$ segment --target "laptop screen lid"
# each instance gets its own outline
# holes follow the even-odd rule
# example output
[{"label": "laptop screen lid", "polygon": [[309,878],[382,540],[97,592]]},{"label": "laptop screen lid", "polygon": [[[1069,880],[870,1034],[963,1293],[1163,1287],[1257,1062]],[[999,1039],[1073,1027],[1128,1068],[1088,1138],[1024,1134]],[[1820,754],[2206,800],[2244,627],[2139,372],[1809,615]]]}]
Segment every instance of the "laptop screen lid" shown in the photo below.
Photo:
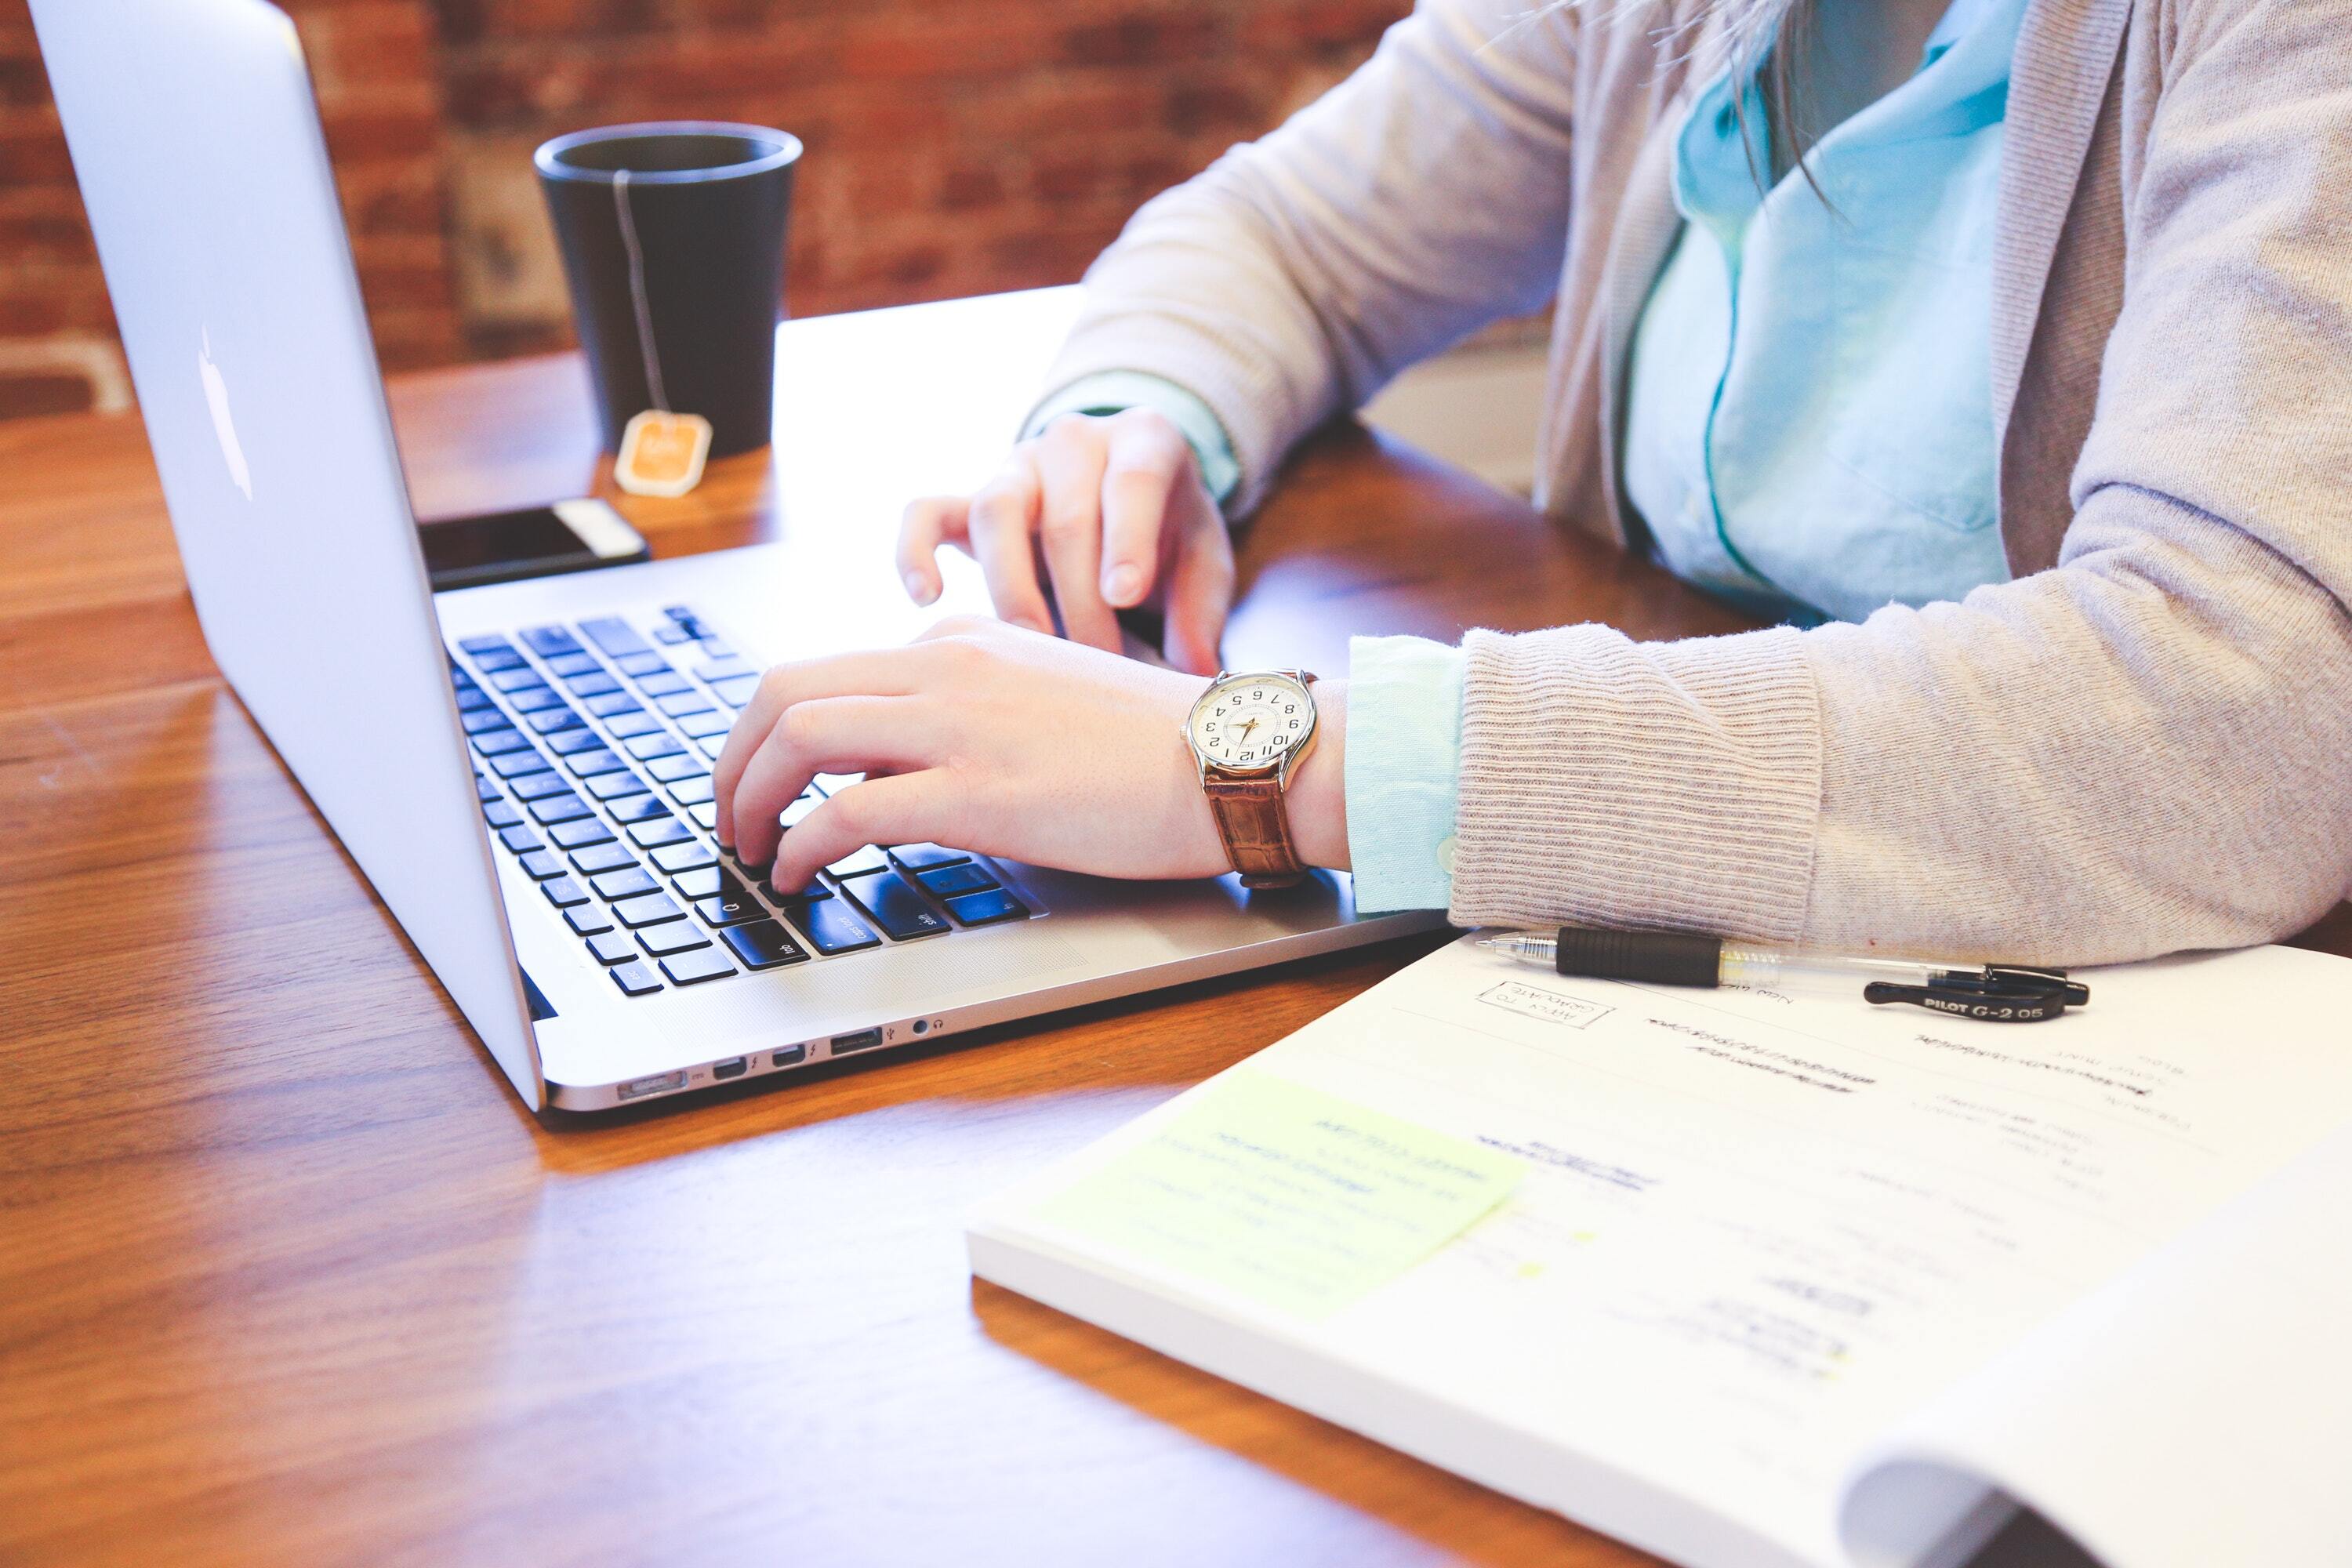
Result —
[{"label": "laptop screen lid", "polygon": [[262,0],[32,0],[32,15],[99,251],[196,611],[211,653],[235,690],[528,1103],[543,1104],[543,1080],[350,248],[306,66],[291,22]]}]

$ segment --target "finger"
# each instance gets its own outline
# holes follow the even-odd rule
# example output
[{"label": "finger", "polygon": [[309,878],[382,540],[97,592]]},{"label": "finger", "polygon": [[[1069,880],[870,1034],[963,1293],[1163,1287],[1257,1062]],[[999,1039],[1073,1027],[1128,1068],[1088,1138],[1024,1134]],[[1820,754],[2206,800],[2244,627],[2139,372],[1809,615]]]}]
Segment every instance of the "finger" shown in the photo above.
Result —
[{"label": "finger", "polygon": [[962,794],[944,770],[931,769],[866,780],[839,791],[783,835],[769,880],[779,890],[806,888],[820,870],[867,845],[939,841],[953,843],[966,837],[960,816]]},{"label": "finger", "polygon": [[1120,647],[1113,609],[1103,601],[1098,584],[1103,524],[1100,510],[1106,450],[1096,421],[1065,421],[1054,426],[1037,445],[1035,462],[1042,484],[1039,539],[1066,637],[1115,652]]},{"label": "finger", "polygon": [[906,698],[838,697],[794,704],[785,713],[744,768],[732,797],[732,848],[745,866],[764,865],[775,853],[781,814],[803,794],[815,773],[902,768],[924,761],[935,726],[921,721],[915,710],[921,705]]},{"label": "finger", "polygon": [[713,769],[713,797],[718,805],[715,832],[722,847],[733,847],[734,795],[748,764],[792,704],[839,696],[905,697],[919,688],[932,661],[908,648],[895,648],[776,665],[765,671],[750,702],[738,716]]},{"label": "finger", "polygon": [[1052,630],[1051,616],[1038,581],[1032,542],[1039,500],[1039,480],[1026,448],[1018,449],[1003,473],[975,495],[970,510],[968,529],[972,552],[982,568],[997,614],[1008,621],[1045,633]]},{"label": "finger", "polygon": [[1192,674],[1211,675],[1222,668],[1221,642],[1234,597],[1235,573],[1230,538],[1221,519],[1203,495],[1197,502],[1207,513],[1191,520],[1170,568],[1165,604],[1164,655],[1171,665]]},{"label": "finger", "polygon": [[903,515],[897,552],[898,565],[909,597],[919,605],[929,605],[937,600],[944,587],[935,558],[942,542],[965,541],[971,503],[967,498],[938,497],[919,500],[909,504]]},{"label": "finger", "polygon": [[1120,608],[1132,607],[1147,597],[1154,584],[1171,494],[1190,458],[1182,439],[1161,421],[1114,420],[1101,489],[1104,543],[1100,590],[1108,603]]}]

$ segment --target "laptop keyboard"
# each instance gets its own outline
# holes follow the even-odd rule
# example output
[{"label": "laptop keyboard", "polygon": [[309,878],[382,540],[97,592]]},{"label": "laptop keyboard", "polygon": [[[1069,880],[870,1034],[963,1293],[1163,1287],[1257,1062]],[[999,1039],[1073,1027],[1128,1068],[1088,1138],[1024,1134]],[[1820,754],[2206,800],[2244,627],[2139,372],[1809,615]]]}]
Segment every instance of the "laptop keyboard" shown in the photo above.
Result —
[{"label": "laptop keyboard", "polygon": [[[780,890],[717,848],[710,768],[738,712],[750,701],[760,674],[682,605],[643,627],[614,616],[461,639],[451,654],[452,675],[488,831],[626,996],[637,996],[911,942],[1032,916],[1035,912],[982,858],[929,844],[862,848],[827,869],[806,889]],[[854,778],[815,784],[782,815],[789,825]]]}]

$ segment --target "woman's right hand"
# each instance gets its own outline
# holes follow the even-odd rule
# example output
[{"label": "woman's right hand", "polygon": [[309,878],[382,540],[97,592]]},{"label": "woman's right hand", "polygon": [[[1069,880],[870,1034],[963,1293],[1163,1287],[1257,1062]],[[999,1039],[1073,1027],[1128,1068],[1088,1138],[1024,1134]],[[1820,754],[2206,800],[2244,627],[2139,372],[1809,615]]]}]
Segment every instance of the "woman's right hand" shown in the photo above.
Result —
[{"label": "woman's right hand", "polygon": [[1234,567],[1230,537],[1218,507],[1202,484],[1192,450],[1176,426],[1158,412],[1138,408],[1108,416],[1066,415],[1015,447],[998,476],[969,498],[928,498],[910,504],[902,521],[898,560],[908,591],[919,605],[932,604],[942,591],[935,552],[942,542],[958,544],[981,563],[999,617],[1015,625],[1051,634],[1050,590],[1066,637],[1115,653],[1122,647],[1116,611],[1157,602],[1165,617],[1165,658],[1181,670],[1211,675],[1220,669],[1219,645],[1234,595]]}]

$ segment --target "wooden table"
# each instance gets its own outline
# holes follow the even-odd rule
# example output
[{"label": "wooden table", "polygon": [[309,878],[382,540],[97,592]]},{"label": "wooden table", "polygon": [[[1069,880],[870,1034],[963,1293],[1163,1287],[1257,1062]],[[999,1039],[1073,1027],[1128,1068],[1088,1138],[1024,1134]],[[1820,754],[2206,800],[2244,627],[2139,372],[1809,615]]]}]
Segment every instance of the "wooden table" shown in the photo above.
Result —
[{"label": "wooden table", "polygon": [[[1284,1035],[1423,950],[1411,943],[1063,1016],[970,1043],[584,1124],[527,1115],[215,673],[198,637],[138,422],[79,416],[0,426],[0,948],[8,964],[0,1127],[0,1561],[12,1564],[651,1563],[1634,1564],[1639,1554],[967,1277],[958,1219],[967,1203]],[[1247,598],[1229,646],[1234,658],[1337,663],[1348,631],[1455,632],[1599,617],[1651,637],[1732,629],[1727,613],[1431,460],[1349,428],[1313,442],[1246,543]],[[621,504],[667,554],[824,528],[884,549],[901,500],[974,482],[1000,453],[1071,301],[1055,292],[798,323],[784,331],[778,451],[722,464],[692,499]],[[558,358],[411,378],[394,395],[420,512],[445,513],[605,490],[578,363]],[[2343,910],[2319,941],[2352,952]]]}]

